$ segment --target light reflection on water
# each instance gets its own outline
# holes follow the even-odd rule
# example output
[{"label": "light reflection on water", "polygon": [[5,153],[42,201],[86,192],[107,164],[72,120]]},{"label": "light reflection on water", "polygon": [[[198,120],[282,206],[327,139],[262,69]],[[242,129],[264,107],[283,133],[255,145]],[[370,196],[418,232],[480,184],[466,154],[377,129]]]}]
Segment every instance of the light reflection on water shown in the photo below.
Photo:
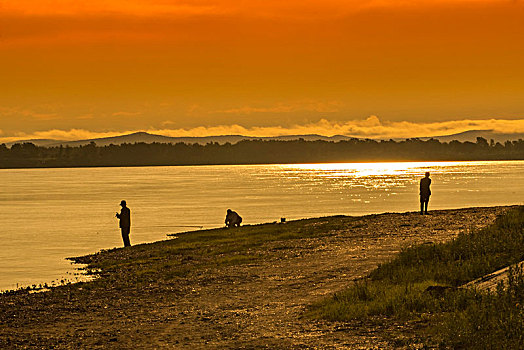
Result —
[{"label": "light reflection on water", "polygon": [[166,234],[200,228],[221,227],[227,207],[236,210],[243,216],[245,224],[276,221],[283,217],[291,219],[341,214],[356,215],[393,211],[418,210],[418,182],[425,171],[431,171],[433,195],[430,202],[430,209],[454,208],[470,206],[521,204],[524,197],[524,161],[508,162],[448,162],[360,163],[222,166],[107,168],[0,170],[0,238],[4,247],[0,252],[0,289],[13,288],[18,283],[27,285],[61,279],[71,268],[65,257],[82,255],[122,245],[115,216],[120,200],[126,199],[132,211],[133,224],[131,238],[133,244],[166,239]]}]

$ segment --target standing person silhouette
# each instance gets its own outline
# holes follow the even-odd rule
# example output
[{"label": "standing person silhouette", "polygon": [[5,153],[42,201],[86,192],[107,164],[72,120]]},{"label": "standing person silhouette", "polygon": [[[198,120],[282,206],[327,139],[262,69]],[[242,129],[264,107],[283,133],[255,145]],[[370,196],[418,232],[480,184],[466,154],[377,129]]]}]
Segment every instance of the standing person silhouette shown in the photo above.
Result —
[{"label": "standing person silhouette", "polygon": [[421,215],[428,214],[428,206],[429,200],[431,193],[430,187],[431,183],[430,174],[429,172],[425,172],[425,177],[420,180],[420,211]]},{"label": "standing person silhouette", "polygon": [[124,247],[126,247],[131,246],[129,237],[130,231],[131,222],[130,213],[130,209],[128,208],[125,200],[122,200],[120,204],[122,208],[120,213],[116,213],[116,217],[119,219],[119,226],[121,230],[122,238],[124,243]]}]

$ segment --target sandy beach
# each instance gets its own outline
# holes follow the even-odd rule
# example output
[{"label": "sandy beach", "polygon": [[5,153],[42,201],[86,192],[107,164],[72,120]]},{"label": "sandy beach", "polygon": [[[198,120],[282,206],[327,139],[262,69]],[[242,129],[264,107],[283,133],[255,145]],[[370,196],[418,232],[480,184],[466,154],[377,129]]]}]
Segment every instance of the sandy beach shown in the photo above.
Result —
[{"label": "sandy beach", "polygon": [[[155,349],[159,348],[254,349],[345,349],[394,348],[394,338],[410,337],[417,332],[418,323],[375,325],[359,322],[335,323],[309,319],[306,315],[308,306],[343,289],[357,279],[364,277],[379,264],[389,260],[404,247],[423,243],[448,241],[463,231],[486,226],[510,207],[484,207],[433,211],[425,217],[416,212],[379,214],[358,217],[342,216],[309,219],[281,224],[269,224],[244,227],[235,230],[249,230],[250,234],[278,232],[284,228],[300,233],[290,238],[269,239],[238,248],[225,239],[237,233],[230,230],[220,229],[182,234],[176,239],[109,251],[75,259],[102,269],[96,281],[58,287],[42,293],[17,292],[0,296],[0,348],[51,348],[66,349],[122,348]],[[200,235],[209,243],[194,245],[185,238]]]}]

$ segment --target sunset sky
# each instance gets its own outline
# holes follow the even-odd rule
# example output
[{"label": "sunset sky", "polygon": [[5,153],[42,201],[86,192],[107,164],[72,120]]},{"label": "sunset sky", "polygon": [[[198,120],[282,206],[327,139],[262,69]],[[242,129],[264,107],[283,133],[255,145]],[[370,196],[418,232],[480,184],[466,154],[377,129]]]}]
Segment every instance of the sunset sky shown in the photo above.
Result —
[{"label": "sunset sky", "polygon": [[524,132],[524,2],[520,0],[277,0],[2,0],[0,6],[0,142],[23,138],[77,139],[113,135],[125,132],[146,131],[172,136],[196,136],[226,134],[262,136],[303,133],[338,134],[363,137],[407,137],[451,134],[471,129],[492,129],[502,132]]}]

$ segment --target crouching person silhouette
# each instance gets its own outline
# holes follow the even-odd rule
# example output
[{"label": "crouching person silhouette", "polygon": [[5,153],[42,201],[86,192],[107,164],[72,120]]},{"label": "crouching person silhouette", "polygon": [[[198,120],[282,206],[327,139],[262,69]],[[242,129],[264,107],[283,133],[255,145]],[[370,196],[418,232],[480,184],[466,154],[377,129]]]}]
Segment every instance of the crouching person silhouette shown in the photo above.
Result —
[{"label": "crouching person silhouette", "polygon": [[225,223],[228,228],[235,227],[239,227],[242,222],[242,218],[234,211],[230,210],[232,209],[227,209],[227,215],[226,213]]},{"label": "crouching person silhouette", "polygon": [[131,246],[129,237],[130,231],[131,222],[130,215],[130,209],[128,208],[125,200],[122,200],[120,204],[122,208],[120,213],[116,213],[116,216],[119,220],[119,226],[121,230],[122,238],[124,243],[124,247],[126,247]]}]

